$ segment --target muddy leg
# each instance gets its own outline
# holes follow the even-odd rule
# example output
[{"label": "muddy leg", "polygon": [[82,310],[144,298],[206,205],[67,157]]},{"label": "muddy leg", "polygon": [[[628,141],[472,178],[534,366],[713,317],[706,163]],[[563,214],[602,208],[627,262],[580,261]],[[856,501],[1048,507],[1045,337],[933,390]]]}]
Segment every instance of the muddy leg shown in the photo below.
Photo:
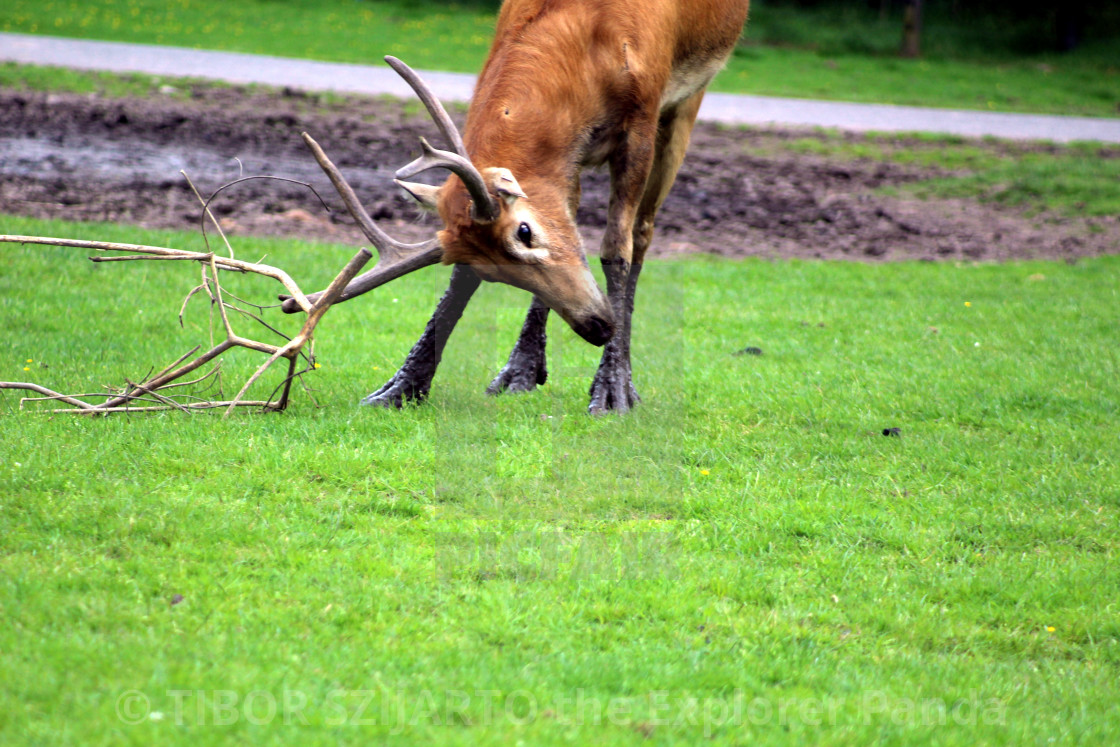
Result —
[{"label": "muddy leg", "polygon": [[630,252],[614,252],[610,246],[604,244],[602,261],[617,326],[615,334],[605,347],[600,366],[591,385],[589,411],[593,415],[613,411],[625,412],[641,401],[632,382],[630,355],[631,320],[637,283],[645,254],[652,240],[655,216],[672,185],[687,148],[689,138],[703,95],[701,91],[672,111],[662,113],[658,121],[653,160],[638,207],[631,223]]},{"label": "muddy leg", "polygon": [[632,381],[632,373],[630,357],[630,331],[636,285],[641,269],[641,263],[630,264],[620,258],[613,260],[602,260],[616,323],[615,333],[605,346],[599,367],[590,387],[590,402],[588,410],[591,414],[602,414],[609,411],[626,412],[641,401]]},{"label": "muddy leg", "polygon": [[486,389],[486,393],[493,395],[506,391],[513,392],[527,392],[546,382],[547,374],[545,348],[546,342],[546,326],[549,309],[538,298],[534,296],[520,334],[507,363]]},{"label": "muddy leg", "polygon": [[626,412],[640,400],[631,382],[630,351],[630,314],[632,310],[632,296],[630,279],[634,245],[634,226],[652,169],[656,161],[658,121],[652,116],[648,118],[636,118],[631,124],[625,141],[610,156],[611,190],[606,229],[601,247],[600,259],[607,283],[607,290],[615,322],[614,334],[605,345],[599,368],[591,384],[589,411],[592,415],[611,411]]},{"label": "muddy leg", "polygon": [[456,265],[453,269],[448,290],[444,294],[420,338],[413,347],[399,370],[387,383],[360,401],[364,405],[400,408],[407,401],[423,401],[427,396],[447,340],[480,282],[475,272],[465,265]]}]

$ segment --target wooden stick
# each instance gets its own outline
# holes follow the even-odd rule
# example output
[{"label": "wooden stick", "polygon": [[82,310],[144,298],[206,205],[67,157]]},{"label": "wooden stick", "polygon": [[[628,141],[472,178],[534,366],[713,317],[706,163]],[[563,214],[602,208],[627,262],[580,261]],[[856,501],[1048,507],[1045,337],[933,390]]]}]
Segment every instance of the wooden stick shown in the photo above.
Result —
[{"label": "wooden stick", "polygon": [[44,395],[48,398],[57,400],[71,404],[78,408],[85,410],[93,409],[95,406],[82,401],[71,396],[61,394],[36,384],[24,382],[0,382],[0,389],[25,390],[34,391]]},{"label": "wooden stick", "polygon": [[[201,252],[138,244],[20,235],[0,235],[0,242],[57,246],[126,254],[89,257],[93,262],[164,261],[198,261],[202,275],[201,283],[190,290],[179,307],[180,325],[190,300],[201,291],[211,298],[210,349],[196,356],[201,346],[196,346],[153,376],[150,371],[139,384],[126,379],[124,388],[108,386],[106,393],[68,396],[29,382],[0,382],[0,389],[21,389],[45,395],[37,398],[25,397],[20,402],[52,400],[72,405],[74,409],[56,409],[49,412],[90,414],[120,412],[182,411],[225,407],[227,417],[234,407],[251,405],[283,410],[288,403],[293,380],[307,371],[296,371],[304,347],[310,348],[305,357],[311,362],[314,329],[332,305],[414,269],[439,261],[441,252],[437,240],[409,246],[389,238],[367,215],[352,189],[316,143],[306,133],[303,137],[354,217],[386,262],[354,281],[361,269],[374,257],[365,247],[352,257],[326,289],[308,298],[286,272],[270,265],[239,260],[209,206],[210,199],[204,200],[185,172],[183,176],[203,206],[203,229],[208,218],[216,228],[231,256],[223,257],[211,251]],[[278,280],[290,294],[283,305],[285,312],[302,311],[308,314],[299,333],[279,346],[243,337],[235,333],[227,308],[251,318],[282,338],[286,337],[257,316],[226,302],[220,276],[223,271],[254,273]],[[220,373],[220,365],[189,382],[180,380],[236,346],[267,354],[267,360],[251,375],[233,400],[220,402],[206,401],[184,403],[180,400],[197,398],[182,394],[167,396],[158,390],[194,385]],[[280,391],[279,401],[243,401],[248,389],[281,357],[290,361],[286,378],[273,394]],[[217,304],[225,339],[217,343],[212,304]],[[101,404],[92,404],[79,397],[103,397]],[[155,404],[136,406],[141,401]],[[242,178],[219,189],[237,184]]]},{"label": "wooden stick", "polygon": [[[119,251],[158,257],[200,261],[208,261],[212,256],[222,269],[230,269],[260,274],[278,280],[291,295],[304,311],[310,311],[311,304],[298,286],[286,272],[269,265],[246,262],[230,258],[216,256],[211,253],[203,253],[144,245],[59,238],[16,235],[0,235],[0,243],[15,243],[72,247],[100,251]],[[112,261],[112,258],[99,258],[93,261]]]},{"label": "wooden stick", "polygon": [[[56,409],[42,412],[53,414],[77,414],[94,415],[124,412],[146,412],[167,411],[175,409],[169,406],[149,406],[137,407],[120,406],[110,408],[72,409]],[[218,409],[228,407],[234,404],[226,401],[206,401],[208,402],[190,403],[180,406],[189,410],[202,409]],[[257,401],[245,400],[235,404],[239,407],[260,407],[265,408],[270,407],[273,403],[269,401]]]}]

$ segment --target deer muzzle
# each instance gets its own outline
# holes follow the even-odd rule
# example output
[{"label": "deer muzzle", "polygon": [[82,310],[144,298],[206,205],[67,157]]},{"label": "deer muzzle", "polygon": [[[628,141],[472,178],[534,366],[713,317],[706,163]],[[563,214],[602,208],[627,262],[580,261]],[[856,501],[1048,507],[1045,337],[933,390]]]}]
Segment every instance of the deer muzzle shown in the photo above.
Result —
[{"label": "deer muzzle", "polygon": [[583,272],[579,273],[581,292],[575,298],[570,294],[558,299],[551,299],[546,296],[542,299],[562,317],[577,334],[592,345],[602,346],[613,336],[615,329],[615,320],[611,305],[595,281],[589,270],[582,268]]},{"label": "deer muzzle", "polygon": [[613,335],[615,330],[615,324],[612,316],[593,315],[582,320],[566,320],[575,332],[592,345],[599,346],[605,345]]}]

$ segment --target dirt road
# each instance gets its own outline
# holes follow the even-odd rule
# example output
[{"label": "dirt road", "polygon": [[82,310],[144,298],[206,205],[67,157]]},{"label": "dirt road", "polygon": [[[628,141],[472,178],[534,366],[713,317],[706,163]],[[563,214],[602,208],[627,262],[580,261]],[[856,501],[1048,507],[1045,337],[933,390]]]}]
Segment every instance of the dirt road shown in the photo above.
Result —
[{"label": "dirt road", "polygon": [[[310,182],[333,208],[329,214],[304,186],[272,180],[251,180],[226,189],[214,202],[213,209],[233,235],[286,235],[359,244],[362,239],[298,136],[304,129],[314,135],[347,176],[372,215],[405,240],[430,236],[433,229],[392,183],[393,171],[416,156],[420,133],[438,143],[439,136],[418,107],[384,99],[323,97],[293,91],[269,92],[202,86],[190,91],[170,91],[148,98],[108,100],[80,95],[0,91],[0,212],[55,218],[130,222],[154,227],[197,228],[201,209],[179,172],[184,169],[206,195],[240,176],[267,174]],[[939,175],[936,170],[872,161],[832,160],[786,147],[794,133],[769,129],[740,130],[700,124],[681,174],[661,213],[653,251],[657,255],[702,251],[734,256],[843,258],[855,260],[1073,258],[1120,251],[1120,220],[1029,216],[1026,211],[965,201],[930,201],[884,196],[876,188],[911,183]],[[586,173],[579,220],[592,251],[602,228],[607,200],[607,174]],[[978,148],[1012,147],[981,142]]]}]

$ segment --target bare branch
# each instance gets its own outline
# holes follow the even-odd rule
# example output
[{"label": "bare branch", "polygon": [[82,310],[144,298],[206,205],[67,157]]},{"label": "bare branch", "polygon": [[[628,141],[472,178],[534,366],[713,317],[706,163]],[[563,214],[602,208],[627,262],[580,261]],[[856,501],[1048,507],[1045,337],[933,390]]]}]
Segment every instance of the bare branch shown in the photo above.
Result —
[{"label": "bare branch", "polygon": [[71,396],[61,394],[36,384],[24,382],[0,382],[0,390],[4,389],[23,390],[33,391],[45,395],[49,399],[62,401],[71,404],[80,409],[85,410],[94,409],[95,406],[82,401]]},{"label": "bare branch", "polygon": [[[235,405],[262,374],[274,363],[282,357],[294,359],[304,344],[311,339],[315,326],[343,291],[346,286],[368,261],[372,258],[372,253],[363,247],[347,264],[323,293],[310,312],[300,332],[281,349],[276,350],[265,363],[261,365],[245,384],[233,401]],[[228,417],[234,406],[232,404],[223,417]]]},{"label": "bare branch", "polygon": [[[288,404],[292,383],[298,378],[310,394],[302,375],[314,370],[313,330],[332,305],[410,271],[440,261],[442,252],[436,240],[410,246],[390,239],[370,219],[341,175],[314,141],[305,135],[305,140],[347,204],[348,208],[378,249],[381,260],[373,272],[357,276],[374,255],[363,247],[348,261],[325,290],[308,297],[285,271],[262,262],[254,263],[236,259],[227,238],[208,205],[222,191],[247,179],[270,178],[307,186],[326,208],[320,195],[307,183],[278,177],[246,177],[225,185],[204,201],[187,174],[182,174],[202,204],[204,239],[206,218],[215,225],[231,256],[145,245],[61,238],[0,234],[0,242],[71,247],[100,253],[89,258],[96,262],[149,261],[197,261],[202,277],[181,302],[178,316],[181,327],[191,298],[204,291],[210,298],[210,348],[199,354],[201,346],[196,346],[154,375],[149,371],[140,383],[126,379],[124,387],[106,386],[102,394],[66,395],[31,382],[0,382],[0,389],[24,390],[44,396],[22,398],[21,402],[57,401],[73,406],[69,409],[55,409],[54,413],[105,414],[115,412],[189,411],[223,407],[227,416],[235,407],[256,406],[282,411]],[[227,301],[227,297],[263,312],[265,307],[241,299],[222,288],[222,271],[258,274],[279,281],[290,295],[282,297],[285,312],[300,310],[308,313],[299,333],[289,338],[256,314]],[[234,400],[218,402],[199,398],[181,389],[215,379],[221,389],[221,365],[215,360],[236,346],[265,354],[267,358],[244,383]],[[276,361],[288,359],[288,373],[267,401],[245,401],[245,394]],[[228,309],[250,319],[285,341],[278,345],[245,337],[236,333]],[[215,340],[214,305],[217,309],[225,339]],[[214,361],[214,366],[206,373],[187,381],[188,375]],[[307,367],[297,371],[299,358],[307,359]],[[85,397],[104,398],[99,404],[89,403]],[[179,393],[167,394],[172,389],[179,389]]]},{"label": "bare branch", "polygon": [[126,379],[126,383],[133,387],[150,395],[157,400],[184,412],[188,412],[187,408],[171,399],[162,395],[155,391],[147,388],[142,385],[138,385]]},{"label": "bare branch", "polygon": [[[185,260],[209,261],[212,253],[203,253],[143,245],[44,237],[13,235],[0,235],[0,243],[13,243],[63,246],[101,251],[118,251]],[[278,280],[289,291],[299,307],[306,311],[310,311],[311,305],[300,289],[285,271],[268,265],[251,263],[224,257],[214,257],[219,268],[259,274]],[[92,261],[104,261],[110,258],[94,257]]]},{"label": "bare branch", "polygon": [[[86,409],[58,409],[46,411],[51,414],[79,414],[96,415],[123,412],[131,413],[167,411],[175,408],[168,406],[146,406],[138,407],[116,406],[114,407],[101,407]],[[273,403],[266,401],[250,401],[246,400],[235,403],[224,401],[210,401],[180,405],[187,410],[201,409],[218,409],[232,406],[269,408]]]},{"label": "bare branch", "polygon": [[218,362],[213,369],[202,376],[192,380],[184,382],[175,382],[164,384],[160,390],[164,390],[181,387],[193,386],[202,382],[214,376],[220,372],[220,362]]},{"label": "bare branch", "polygon": [[192,288],[184,299],[181,305],[178,317],[181,328],[184,326],[184,317],[187,306],[194,295],[200,291],[209,289],[205,281],[204,283]]},{"label": "bare branch", "polygon": [[214,284],[214,293],[224,327],[229,338],[233,338],[234,334],[226,312],[226,305],[223,300],[215,257],[212,253],[209,258],[209,263],[212,274],[212,280]]},{"label": "bare branch", "polygon": [[199,349],[202,346],[196,345],[196,346],[181,356],[172,363],[159,372],[157,376],[161,376],[178,365],[187,358]]},{"label": "bare branch", "polygon": [[[208,205],[222,192],[229,188],[241,183],[254,180],[272,180],[286,182],[305,187],[312,192],[326,211],[330,213],[330,208],[322,197],[314,187],[308,183],[284,177],[265,175],[253,175],[255,176],[242,177],[223,185],[213,192],[210,197],[203,201],[203,212],[213,218]],[[205,219],[202,223],[202,235],[209,250],[209,242],[206,236]],[[215,219],[214,223],[225,241],[225,236]],[[231,247],[231,257],[233,256]]]},{"label": "bare branch", "polygon": [[180,174],[183,176],[191,190],[202,205],[203,216],[200,222],[200,226],[203,237],[207,247],[209,250],[209,243],[206,237],[205,224],[206,219],[208,216],[218,232],[228,251],[231,258],[235,256],[232,248],[220,224],[209,208],[208,201],[203,198],[188,175],[184,170],[180,170]]}]

